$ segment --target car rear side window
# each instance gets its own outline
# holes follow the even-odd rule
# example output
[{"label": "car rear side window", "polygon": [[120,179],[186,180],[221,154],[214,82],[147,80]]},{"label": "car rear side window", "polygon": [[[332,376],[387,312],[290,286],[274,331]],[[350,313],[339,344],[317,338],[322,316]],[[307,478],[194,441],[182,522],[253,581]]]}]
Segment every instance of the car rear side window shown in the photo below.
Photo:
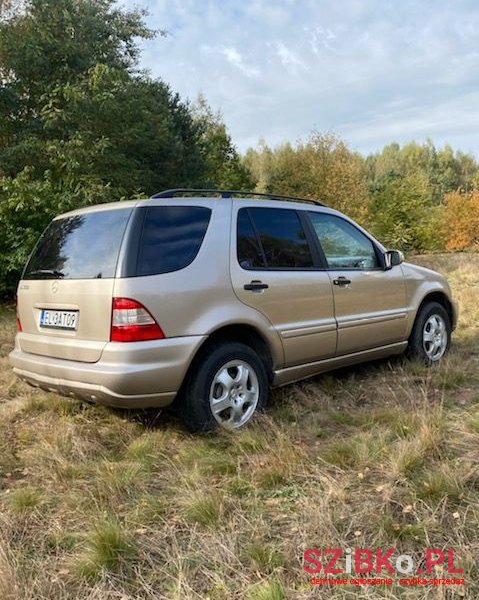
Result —
[{"label": "car rear side window", "polygon": [[238,259],[241,266],[246,269],[262,268],[281,269],[299,269],[310,268],[314,266],[312,254],[301,222],[297,211],[289,209],[261,208],[240,209],[238,216]]},{"label": "car rear side window", "polygon": [[176,271],[185,268],[194,260],[199,251],[210,220],[211,210],[205,207],[185,206],[155,206],[147,208],[139,248],[136,275],[143,276],[159,274]]},{"label": "car rear side window", "polygon": [[122,238],[132,209],[128,208],[110,210],[102,210],[56,219],[49,225],[39,240],[24,271],[23,279],[79,279],[110,278],[114,277]]}]

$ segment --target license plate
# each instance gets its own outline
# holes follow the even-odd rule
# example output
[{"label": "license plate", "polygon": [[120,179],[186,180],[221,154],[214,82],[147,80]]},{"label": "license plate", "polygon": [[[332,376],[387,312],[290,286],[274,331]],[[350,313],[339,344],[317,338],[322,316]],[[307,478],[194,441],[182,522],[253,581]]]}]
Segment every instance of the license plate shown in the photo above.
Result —
[{"label": "license plate", "polygon": [[78,311],[68,311],[56,310],[42,309],[40,315],[40,327],[47,328],[54,328],[72,330],[76,330],[78,321]]}]

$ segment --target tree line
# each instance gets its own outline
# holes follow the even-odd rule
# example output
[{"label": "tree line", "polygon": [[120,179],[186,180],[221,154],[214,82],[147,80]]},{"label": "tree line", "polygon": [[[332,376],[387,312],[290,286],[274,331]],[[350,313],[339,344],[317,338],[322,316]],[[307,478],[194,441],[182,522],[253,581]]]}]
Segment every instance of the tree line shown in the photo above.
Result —
[{"label": "tree line", "polygon": [[436,148],[431,141],[421,144],[413,142],[402,146],[394,142],[380,151],[366,157],[350,150],[344,141],[334,135],[315,132],[305,141],[293,146],[287,143],[273,149],[261,142],[257,148],[248,150],[243,159],[260,191],[273,191],[319,198],[332,207],[348,213],[375,234],[385,245],[405,251],[418,253],[430,251],[471,249],[479,247],[479,165],[473,155],[454,150],[450,147]]},{"label": "tree line", "polygon": [[0,10],[0,292],[12,291],[36,238],[53,216],[76,207],[127,198],[143,197],[168,187],[218,187],[287,193],[320,198],[327,204],[345,211],[369,227],[388,245],[411,251],[470,248],[478,244],[479,167],[474,157],[448,148],[436,149],[432,143],[387,146],[379,153],[366,157],[350,150],[344,141],[333,135],[313,133],[309,139],[294,146],[288,143],[273,149],[262,143],[240,156],[220,115],[212,111],[203,97],[192,103],[183,100],[166,83],[139,69],[140,41],[165,34],[146,27],[144,11],[122,9],[112,0],[2,0]]}]

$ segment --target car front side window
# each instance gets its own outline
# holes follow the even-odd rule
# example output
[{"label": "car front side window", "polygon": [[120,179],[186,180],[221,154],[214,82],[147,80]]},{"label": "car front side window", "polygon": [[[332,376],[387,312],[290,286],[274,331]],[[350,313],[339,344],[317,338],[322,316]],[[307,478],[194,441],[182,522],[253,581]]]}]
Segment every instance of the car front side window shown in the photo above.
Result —
[{"label": "car front side window", "polygon": [[379,268],[377,253],[371,240],[352,224],[344,219],[327,213],[309,212],[310,219],[326,259],[328,269],[351,269],[364,270]]}]

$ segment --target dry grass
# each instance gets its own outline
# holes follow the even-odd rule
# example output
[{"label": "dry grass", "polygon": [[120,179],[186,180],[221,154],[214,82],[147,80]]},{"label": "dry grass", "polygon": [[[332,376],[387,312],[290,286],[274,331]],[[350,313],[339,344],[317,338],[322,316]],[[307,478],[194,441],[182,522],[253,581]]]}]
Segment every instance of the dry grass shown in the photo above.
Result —
[{"label": "dry grass", "polygon": [[[191,436],[171,417],[149,413],[122,413],[35,391],[14,379],[7,358],[14,336],[14,310],[8,306],[0,309],[0,600],[97,600],[226,599],[269,600],[321,598],[478,598],[479,590],[477,565],[479,514],[479,256],[468,255],[421,257],[423,263],[447,273],[461,304],[461,317],[450,358],[435,370],[397,360],[370,364],[331,374],[274,392],[269,412],[243,433]],[[303,549],[310,547],[393,547],[411,554],[426,546],[455,547],[466,572],[467,587],[445,590],[429,588],[313,588],[301,567]]]}]

